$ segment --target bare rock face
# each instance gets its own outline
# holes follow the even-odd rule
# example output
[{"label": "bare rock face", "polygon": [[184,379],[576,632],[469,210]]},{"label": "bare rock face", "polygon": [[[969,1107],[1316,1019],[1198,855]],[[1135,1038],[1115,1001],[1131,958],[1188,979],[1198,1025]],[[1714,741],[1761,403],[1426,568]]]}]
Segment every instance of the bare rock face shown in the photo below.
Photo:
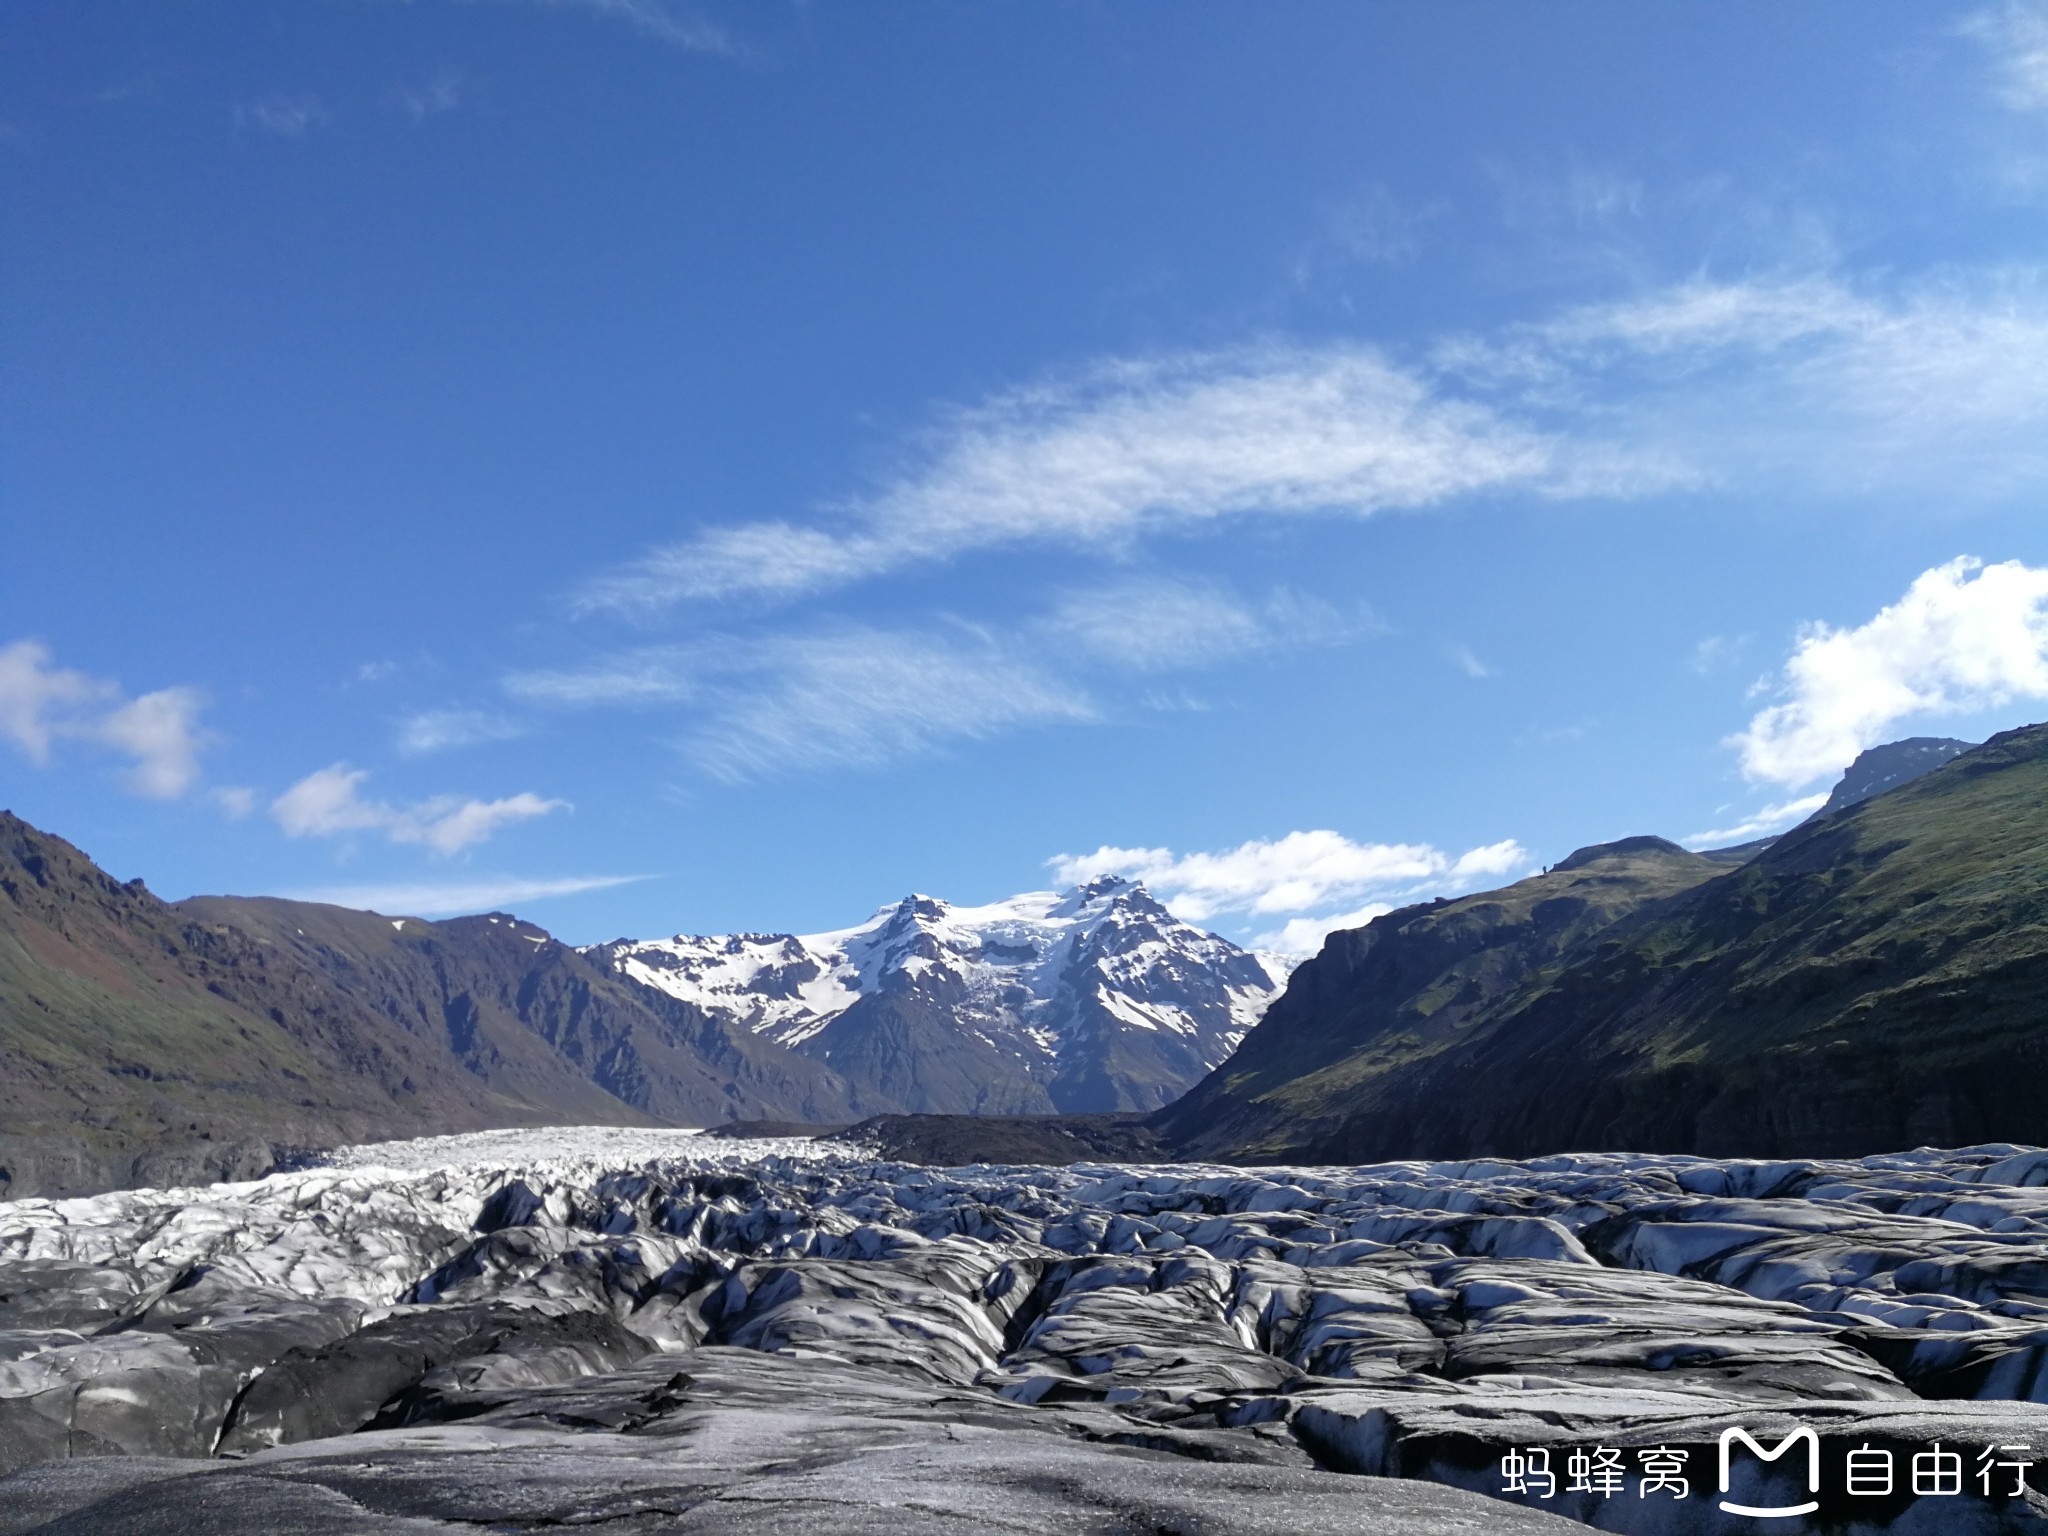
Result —
[{"label": "bare rock face", "polygon": [[[941,1531],[1472,1532],[1741,1530],[1717,1504],[1811,1509],[1771,1520],[1774,1531],[2006,1532],[2039,1529],[2048,1450],[2048,1153],[2006,1145],[1847,1160],[1743,1161],[1613,1154],[1320,1170],[1094,1163],[937,1169],[875,1160],[857,1147],[625,1129],[473,1135],[344,1151],[324,1165],[246,1183],[0,1206],[0,1533],[442,1531],[581,1525],[626,1532]],[[1810,1428],[1813,1460],[1737,1452],[1724,1485],[1718,1458],[1734,1428],[1769,1449]],[[1896,1470],[1889,1492],[1852,1487],[1852,1472],[1881,1456]],[[1952,1458],[1955,1487],[1913,1484],[1926,1456]]]}]

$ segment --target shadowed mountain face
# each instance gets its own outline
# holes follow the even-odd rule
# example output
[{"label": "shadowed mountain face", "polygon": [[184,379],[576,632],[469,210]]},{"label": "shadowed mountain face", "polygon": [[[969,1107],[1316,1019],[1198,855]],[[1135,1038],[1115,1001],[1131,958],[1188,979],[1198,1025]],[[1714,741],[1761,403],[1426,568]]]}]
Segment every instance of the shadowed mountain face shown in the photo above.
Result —
[{"label": "shadowed mountain face", "polygon": [[1489,895],[1391,914],[1362,930],[1333,936],[1232,1060],[1157,1122],[1186,1151],[1247,1158],[1287,1153],[1320,1161],[1528,1154],[1568,1148],[1781,1156],[1856,1154],[1911,1145],[2048,1140],[2048,726],[2005,733],[1892,790],[1818,816],[1734,870],[1644,838],[1585,851],[1546,874]]},{"label": "shadowed mountain face", "polygon": [[1361,929],[1333,932],[1319,955],[1296,969],[1287,990],[1227,1063],[1155,1120],[1176,1142],[1197,1153],[1255,1159],[1330,1143],[1349,1134],[1354,1108],[1382,1082],[1397,1096],[1420,1068],[1468,1043],[1499,1003],[1589,939],[1644,905],[1684,892],[1722,873],[1724,866],[1659,838],[1640,837],[1580,850],[1547,871],[1502,890],[1416,906],[1383,915]]},{"label": "shadowed mountain face", "polygon": [[503,916],[432,923],[288,901],[201,898],[173,905],[109,877],[73,846],[0,812],[0,1197],[253,1175],[272,1162],[277,1147],[507,1125],[709,1123],[746,1116],[846,1121],[866,1110],[829,1069],[725,1027],[684,1003],[619,982],[532,926]]},{"label": "shadowed mountain face", "polygon": [[1861,802],[1898,787],[1941,766],[1972,747],[1972,743],[1950,738],[1909,738],[1864,750],[1849,766],[1818,814],[1827,814]]}]

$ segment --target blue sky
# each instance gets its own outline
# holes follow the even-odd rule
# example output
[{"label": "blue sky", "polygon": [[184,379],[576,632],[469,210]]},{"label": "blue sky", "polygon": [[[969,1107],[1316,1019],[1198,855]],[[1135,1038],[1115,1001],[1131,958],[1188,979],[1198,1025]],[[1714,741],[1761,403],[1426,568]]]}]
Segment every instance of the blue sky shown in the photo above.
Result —
[{"label": "blue sky", "polygon": [[1909,734],[1982,735],[2048,712],[2048,6],[2021,3],[1583,4],[664,4],[657,0],[340,0],[270,5],[22,1],[0,19],[0,421],[0,802],[159,891],[312,894],[393,911],[520,910],[567,938],[839,927],[914,888],[968,903],[1112,869],[1145,875],[1188,916],[1236,939],[1311,948],[1328,924],[1415,896],[1498,883],[1586,843],[1641,832],[1730,842],[1794,820],[1860,746]]}]

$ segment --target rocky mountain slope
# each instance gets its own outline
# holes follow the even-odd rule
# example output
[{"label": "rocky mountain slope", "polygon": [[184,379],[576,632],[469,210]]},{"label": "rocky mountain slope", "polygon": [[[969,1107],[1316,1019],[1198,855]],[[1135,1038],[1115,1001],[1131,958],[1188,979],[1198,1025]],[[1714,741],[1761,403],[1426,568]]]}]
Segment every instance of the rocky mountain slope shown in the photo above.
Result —
[{"label": "rocky mountain slope", "polygon": [[0,812],[0,1196],[253,1174],[269,1164],[276,1147],[495,1125],[705,1123],[752,1116],[847,1121],[870,1109],[828,1069],[661,994],[621,983],[531,925],[501,916],[434,923],[283,901],[205,898],[172,905],[107,875],[71,845]]},{"label": "rocky mountain slope", "polygon": [[1778,1156],[1854,1154],[1898,1147],[2048,1139],[2048,726],[2006,733],[1892,789],[1820,814],[1733,870],[1648,839],[1585,850],[1541,877],[1440,907],[1407,909],[1330,940],[1232,1060],[1158,1121],[1179,1147],[1238,1157],[1295,1156],[1343,1163],[1393,1157],[1512,1156],[1568,1148]]},{"label": "rocky mountain slope", "polygon": [[1951,738],[1909,738],[1866,749],[1850,764],[1817,815],[1825,815],[1894,789],[1940,766],[1973,747],[1973,743]]},{"label": "rocky mountain slope", "polygon": [[828,1065],[869,1096],[907,1111],[1003,1115],[1155,1109],[1170,1102],[1228,1056],[1277,993],[1286,972],[1278,958],[1253,954],[1177,920],[1139,884],[1110,876],[1066,893],[1034,892],[984,907],[961,907],[914,895],[854,928],[812,936],[748,934],[615,942],[586,952],[605,967]]}]

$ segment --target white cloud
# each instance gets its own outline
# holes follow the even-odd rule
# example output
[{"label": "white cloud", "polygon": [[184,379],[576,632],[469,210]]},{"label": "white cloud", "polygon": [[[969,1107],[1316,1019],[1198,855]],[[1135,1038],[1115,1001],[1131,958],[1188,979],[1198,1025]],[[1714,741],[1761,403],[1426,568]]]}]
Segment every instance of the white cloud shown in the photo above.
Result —
[{"label": "white cloud", "polygon": [[297,95],[276,95],[236,106],[234,116],[237,127],[249,127],[282,137],[299,137],[311,130],[325,125],[330,115],[316,94]]},{"label": "white cloud", "polygon": [[236,821],[244,819],[255,810],[257,797],[254,789],[244,786],[218,786],[211,791],[211,797],[228,819]]},{"label": "white cloud", "polygon": [[2023,699],[2048,699],[2048,571],[2013,561],[1989,566],[1965,556],[1921,574],[1902,598],[1861,626],[1839,630],[1818,622],[1804,627],[1775,687],[1782,699],[1759,712],[1729,744],[1740,748],[1743,771],[1750,779],[1798,788],[1844,769],[1862,749],[1882,742],[1899,722],[1915,715],[1976,711]]},{"label": "white cloud", "polygon": [[1557,430],[1577,437],[1597,428],[1637,462],[1666,462],[1674,480],[1726,486],[1799,484],[1829,494],[1924,486],[1953,496],[1958,481],[1985,496],[2048,481],[2048,296],[2037,268],[1964,272],[1889,292],[1864,292],[1827,276],[1725,283],[1693,281],[1623,302],[1580,308],[1545,323],[1516,327],[1494,341],[1462,337],[1438,348],[1439,365],[1516,414],[1557,423]]},{"label": "white cloud", "polygon": [[1469,646],[1462,644],[1453,644],[1447,648],[1447,654],[1452,662],[1469,677],[1482,680],[1494,677],[1496,673],[1494,669],[1481,660]]},{"label": "white cloud", "polygon": [[181,687],[156,691],[131,700],[101,718],[94,729],[95,738],[135,759],[123,780],[135,794],[164,799],[180,797],[199,776],[200,735],[196,718],[205,701],[197,690]]},{"label": "white cloud", "polygon": [[700,717],[682,742],[684,753],[710,776],[729,782],[831,766],[869,767],[931,750],[952,739],[981,739],[1018,726],[1088,720],[1096,711],[1088,697],[997,641],[849,627],[821,634],[778,638],[717,658]]},{"label": "white cloud", "polygon": [[718,54],[734,54],[741,51],[728,33],[705,18],[654,0],[529,0],[553,8],[580,9],[624,22],[662,41],[690,51]]},{"label": "white cloud", "polygon": [[[1254,935],[1249,947],[1296,957],[1316,953],[1331,932],[1363,927],[1375,918],[1396,909],[1395,903],[1377,899],[1347,911],[1292,918],[1278,928]],[[1512,839],[1475,848],[1452,862],[1438,889],[1453,892],[1512,875],[1528,866],[1531,860],[1519,843]],[[1400,893],[1405,897],[1417,893],[1409,891]]]},{"label": "white cloud", "polygon": [[493,835],[500,827],[549,814],[556,809],[568,809],[568,801],[543,798],[527,791],[493,801],[465,800],[450,806],[444,801],[428,801],[411,813],[415,820],[399,824],[389,833],[395,842],[419,841],[445,857]]},{"label": "white cloud", "polygon": [[421,85],[398,87],[395,94],[398,105],[417,124],[431,117],[454,111],[460,105],[462,93],[462,77],[459,72],[444,70],[436,73]]},{"label": "white cloud", "polygon": [[2026,112],[2048,110],[2048,5],[2017,0],[2010,0],[1974,13],[1963,22],[1963,31],[1982,42],[1992,57],[1998,78],[2000,99],[2013,110]]},{"label": "white cloud", "polygon": [[1422,205],[1408,205],[1383,185],[1373,184],[1327,204],[1322,213],[1322,230],[1294,262],[1292,277],[1296,288],[1310,289],[1337,279],[1357,266],[1408,266],[1421,254],[1429,226],[1449,212],[1446,204],[1438,200]]},{"label": "white cloud", "polygon": [[446,709],[417,713],[400,722],[396,745],[401,755],[418,756],[461,747],[516,739],[525,733],[525,728],[517,722],[486,711],[467,709]]},{"label": "white cloud", "polygon": [[1507,839],[1493,844],[1476,847],[1461,855],[1453,864],[1449,873],[1452,885],[1461,886],[1486,877],[1502,877],[1527,866],[1531,860],[1526,850],[1514,839]]},{"label": "white cloud", "polygon": [[649,648],[602,660],[585,670],[516,674],[504,679],[507,690],[529,702],[566,707],[685,705],[687,723],[678,744],[684,756],[713,778],[732,782],[837,766],[870,767],[936,749],[952,739],[981,739],[1016,727],[1093,719],[1096,707],[1083,691],[1062,681],[1005,637],[965,629],[898,631],[844,625],[803,634],[718,640],[685,646]]},{"label": "white cloud", "polygon": [[1551,493],[1590,494],[1632,487],[1645,471],[1598,447],[1575,448],[1473,402],[1449,398],[1369,349],[1270,347],[1104,363],[1074,377],[1012,392],[948,418],[932,435],[921,463],[871,495],[829,510],[829,528],[767,522],[712,529],[586,585],[576,599],[581,610],[649,611],[690,599],[795,595],[985,548],[1036,541],[1119,548],[1148,533],[1247,515],[1368,514],[1389,509],[1423,507],[1478,490],[1515,486]]},{"label": "white cloud", "polygon": [[1681,840],[1686,846],[1697,849],[1740,844],[1781,830],[1803,820],[1819,809],[1828,800],[1828,791],[1817,793],[1766,806],[1733,826],[1694,833]]},{"label": "white cloud", "polygon": [[[1356,515],[1433,506],[1472,493],[1510,491],[1546,497],[1637,497],[1678,488],[1799,485],[1828,494],[1967,484],[1984,497],[2048,482],[2048,292],[2036,267],[1962,270],[1910,285],[1853,285],[1826,273],[1728,282],[1693,280],[1481,336],[1446,337],[1421,365],[1403,365],[1365,346],[1265,346],[1111,361],[941,417],[900,475],[806,518],[714,526],[583,584],[575,608],[644,615],[685,601],[742,597],[784,599],[982,550],[1033,543],[1119,551],[1147,537],[1250,517]],[[1623,208],[1620,189],[1588,188],[1589,209]]]},{"label": "white cloud", "polygon": [[0,649],[0,728],[37,766],[47,766],[51,760],[53,739],[62,734],[76,734],[76,711],[118,696],[118,686],[74,670],[54,668],[48,647],[34,641],[17,641]]},{"label": "white cloud", "polygon": [[1687,662],[1688,669],[1702,676],[1709,675],[1738,660],[1748,645],[1750,637],[1746,635],[1732,636],[1717,634],[1705,637],[1694,645]]},{"label": "white cloud", "polygon": [[1363,927],[1376,918],[1396,909],[1392,904],[1374,901],[1351,911],[1315,917],[1299,917],[1291,919],[1279,928],[1256,935],[1248,947],[1287,956],[1303,956],[1317,953],[1331,932]]},{"label": "white cloud", "polygon": [[570,808],[568,802],[525,793],[490,801],[439,796],[403,808],[364,798],[357,792],[369,773],[338,763],[305,776],[271,803],[272,816],[289,837],[330,837],[356,832],[379,832],[395,843],[424,845],[447,857],[489,837],[503,826]]},{"label": "white cloud", "polygon": [[503,679],[502,687],[516,697],[532,703],[568,708],[633,706],[683,703],[700,693],[691,651],[678,647],[655,647],[604,657],[586,668],[545,670],[512,674]]},{"label": "white cloud", "polygon": [[1376,623],[1367,616],[1351,619],[1329,604],[1282,589],[1259,602],[1247,602],[1218,583],[1157,576],[1130,579],[1067,592],[1029,630],[1061,648],[1132,671],[1153,672],[1198,666],[1239,656],[1286,647],[1339,642]]},{"label": "white cloud", "polygon": [[1296,831],[1274,840],[1254,840],[1221,852],[1177,855],[1171,849],[1102,847],[1086,855],[1059,855],[1047,862],[1060,885],[1077,885],[1109,873],[1142,880],[1185,920],[1201,921],[1223,912],[1262,914],[1297,913],[1378,891],[1410,895],[1426,882],[1436,889],[1461,888],[1481,878],[1498,877],[1529,864],[1527,853],[1512,839],[1473,849],[1455,859],[1429,844],[1360,844],[1330,830]]},{"label": "white cloud", "polygon": [[291,893],[291,899],[331,904],[361,910],[433,917],[501,910],[518,905],[635,883],[651,876],[613,876],[552,878],[497,877],[460,882],[328,887]]},{"label": "white cloud", "polygon": [[49,649],[39,642],[24,640],[0,648],[0,730],[38,767],[52,764],[55,744],[62,740],[84,741],[109,749],[132,760],[121,776],[125,788],[144,797],[170,799],[183,795],[199,777],[199,755],[206,741],[197,719],[205,701],[198,689],[176,686],[128,699],[116,682],[55,666]]},{"label": "white cloud", "polygon": [[[1256,600],[1241,599],[1219,583],[1146,576],[1068,591],[1043,614],[1006,629],[953,622],[893,630],[846,624],[781,635],[723,636],[683,645],[641,648],[597,659],[585,668],[526,672],[504,678],[505,690],[525,702],[562,708],[676,706],[688,721],[680,746],[710,776],[731,781],[831,766],[873,766],[960,739],[975,740],[1027,726],[1096,720],[1105,712],[1093,684],[1114,682],[1113,673],[1146,675],[1290,647],[1333,643],[1379,625],[1366,609],[1353,614],[1283,589]],[[1201,707],[1153,689],[1132,703],[1140,707]]]},{"label": "white cloud", "polygon": [[280,795],[272,804],[272,814],[288,837],[326,836],[384,827],[396,813],[390,807],[361,801],[356,794],[357,786],[368,777],[368,770],[351,770],[344,764],[336,764],[306,776]]}]

